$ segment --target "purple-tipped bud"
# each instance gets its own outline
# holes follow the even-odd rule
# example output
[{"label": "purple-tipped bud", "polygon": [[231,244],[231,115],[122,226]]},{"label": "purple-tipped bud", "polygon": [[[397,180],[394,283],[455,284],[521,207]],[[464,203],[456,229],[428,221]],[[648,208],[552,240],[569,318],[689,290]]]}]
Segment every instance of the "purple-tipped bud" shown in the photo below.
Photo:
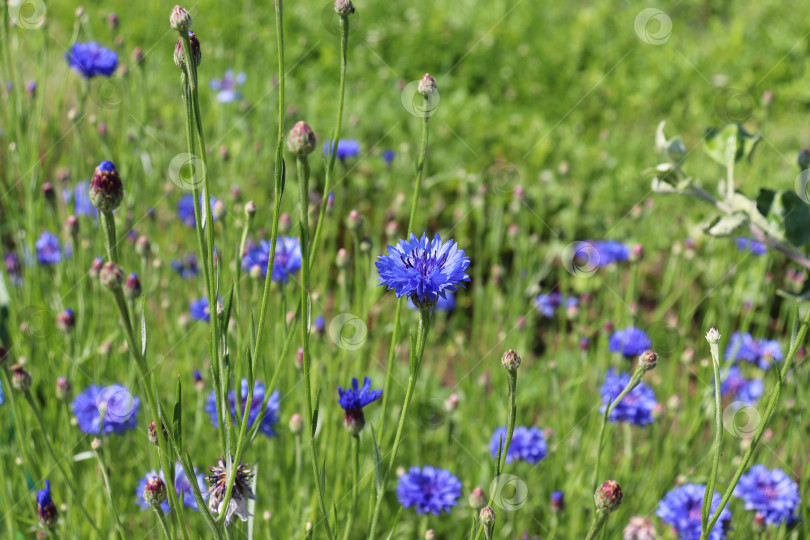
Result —
[{"label": "purple-tipped bud", "polygon": [[101,271],[104,265],[104,260],[100,257],[96,257],[93,261],[90,268],[89,273],[90,276],[95,279],[99,279]]},{"label": "purple-tipped bud", "polygon": [[55,202],[55,192],[52,182],[47,181],[42,184],[41,188],[41,192],[44,198],[50,203]]},{"label": "purple-tipped bud", "polygon": [[29,391],[32,381],[32,376],[24,368],[21,364],[15,364],[10,367],[12,378],[12,386],[16,389],[25,392]]},{"label": "purple-tipped bud", "polygon": [[355,13],[355,9],[351,0],[335,0],[334,7],[335,12],[341,17],[347,17],[351,14]]},{"label": "purple-tipped bud", "polygon": [[119,289],[123,284],[126,276],[122,267],[112,262],[105,262],[101,270],[99,276],[102,284],[106,287],[112,290]]},{"label": "purple-tipped bud", "polygon": [[40,522],[47,527],[52,527],[56,525],[58,514],[56,506],[52,500],[50,490],[50,482],[45,479],[45,488],[37,492],[37,511]]},{"label": "purple-tipped bud", "polygon": [[510,349],[506,351],[502,357],[502,364],[505,369],[510,372],[514,372],[520,367],[521,363],[521,357],[517,354],[515,350]]},{"label": "purple-tipped bud", "polygon": [[290,215],[286,213],[282,213],[279,219],[279,230],[280,234],[284,235],[288,235],[291,231],[293,226],[292,221]]},{"label": "purple-tipped bud", "polygon": [[643,353],[639,356],[639,365],[641,369],[645,372],[649,371],[655,368],[658,362],[659,357],[657,353],[648,350]]},{"label": "purple-tipped bud", "polygon": [[486,503],[486,499],[484,490],[480,487],[475,487],[472,491],[468,498],[468,502],[471,508],[477,509],[483,507]]},{"label": "purple-tipped bud", "polygon": [[623,495],[619,484],[614,480],[608,480],[597,489],[594,496],[595,505],[598,511],[603,512],[613,512],[618,509],[621,504]]},{"label": "purple-tipped bud", "polygon": [[800,170],[805,170],[810,168],[810,149],[804,148],[799,152],[797,162]]},{"label": "purple-tipped bud", "polygon": [[99,122],[97,129],[99,134],[102,138],[106,138],[108,133],[107,125],[106,122]]},{"label": "purple-tipped bud", "polygon": [[346,224],[347,228],[351,231],[359,231],[362,227],[364,222],[364,218],[358,211],[353,209],[350,212],[346,220]]},{"label": "purple-tipped bud", "polygon": [[193,375],[194,382],[195,386],[198,390],[203,390],[205,387],[205,382],[203,378],[202,373],[198,370],[194,370]]},{"label": "purple-tipped bud", "polygon": [[143,50],[141,47],[136,47],[132,52],[132,61],[135,65],[139,66],[143,64],[145,58]]},{"label": "purple-tipped bud", "polygon": [[191,28],[192,18],[186,9],[178,5],[176,5],[172,10],[170,17],[170,27],[179,32],[187,31]]},{"label": "purple-tipped bud", "polygon": [[135,299],[141,295],[142,289],[140,281],[136,273],[131,273],[128,277],[123,287],[125,296],[130,299]]},{"label": "purple-tipped bud", "polygon": [[564,497],[564,493],[561,491],[554,491],[551,495],[550,507],[553,513],[558,513],[564,510],[565,506]]},{"label": "purple-tipped bud", "polygon": [[[152,421],[148,427],[147,433],[148,439],[154,446],[159,446],[158,434],[155,421]],[[168,440],[168,433],[163,423],[161,423],[162,430],[163,432],[164,440]]]},{"label": "purple-tipped bud", "polygon": [[303,348],[299,347],[296,353],[295,362],[295,367],[299,370],[303,368]]},{"label": "purple-tipped bud", "polygon": [[111,12],[108,16],[107,18],[107,22],[108,26],[112,29],[116,29],[117,28],[119,24],[119,20],[117,15],[115,12]]},{"label": "purple-tipped bud", "polygon": [[453,393],[445,400],[444,405],[446,411],[450,413],[454,412],[457,408],[460,400],[458,394]]},{"label": "purple-tipped bud", "polygon": [[[194,61],[195,66],[200,66],[202,57],[200,43],[195,33],[190,30],[188,32],[192,57]],[[181,37],[177,42],[174,53],[174,63],[181,69],[185,69],[185,57],[183,49],[183,42]]]},{"label": "purple-tipped bud", "polygon": [[71,331],[75,326],[76,321],[75,318],[75,314],[73,310],[68,308],[62,312],[58,313],[56,317],[56,326],[60,331],[67,332]]},{"label": "purple-tipped bud", "polygon": [[68,233],[72,236],[78,235],[79,229],[79,223],[78,219],[75,215],[71,215],[66,218],[65,227]]},{"label": "purple-tipped bud", "polygon": [[225,217],[226,211],[225,205],[221,200],[217,200],[211,209],[213,217],[217,220],[221,220]]},{"label": "purple-tipped bud", "polygon": [[758,512],[755,515],[752,522],[752,532],[753,532],[759,535],[765,532],[766,528],[766,516],[763,514]]},{"label": "purple-tipped bud", "polygon": [[316,141],[316,135],[308,124],[303,121],[298,121],[293,127],[288,134],[287,145],[290,152],[297,156],[303,157],[311,153],[315,149]]},{"label": "purple-tipped bud", "polygon": [[98,165],[95,170],[90,184],[89,193],[91,201],[100,211],[113,211],[120,205],[123,199],[124,193],[122,182],[114,164],[110,161],[105,160]]},{"label": "purple-tipped bud", "polygon": [[296,435],[300,434],[303,430],[303,419],[301,415],[296,413],[291,416],[289,423],[289,428],[291,432]]},{"label": "purple-tipped bud", "polygon": [[135,246],[135,251],[140,257],[144,258],[149,256],[151,252],[151,244],[149,240],[146,236],[140,235],[136,241]]},{"label": "purple-tipped bud", "polygon": [[350,259],[348,252],[344,248],[340,248],[336,255],[336,266],[340,269],[344,269],[348,267]]},{"label": "purple-tipped bud", "polygon": [[589,338],[585,337],[583,337],[582,339],[581,337],[579,344],[580,350],[584,351],[588,349],[590,342]]},{"label": "purple-tipped bud", "polygon": [[33,99],[36,95],[37,85],[36,81],[29,81],[26,85],[25,89],[28,97]]},{"label": "purple-tipped bud", "polygon": [[159,476],[155,475],[147,479],[143,492],[144,499],[146,503],[154,507],[160,506],[165,501],[167,496],[165,483]]},{"label": "purple-tipped bud", "polygon": [[223,145],[219,147],[219,154],[220,158],[224,161],[228,161],[230,157],[229,151],[227,146]]},{"label": "purple-tipped bud", "polygon": [[426,73],[420,80],[417,88],[419,93],[425,97],[426,99],[431,97],[435,93],[437,89],[436,81],[430,74]]},{"label": "purple-tipped bud", "polygon": [[480,520],[484,526],[488,527],[494,523],[496,515],[494,510],[490,506],[486,506],[481,509],[479,517],[480,517]]},{"label": "purple-tipped bud", "polygon": [[253,200],[246,202],[244,209],[245,214],[248,219],[253,218],[251,217],[255,216],[256,210],[256,206]]},{"label": "purple-tipped bud", "polygon": [[432,529],[428,529],[425,533],[425,537],[424,535],[425,540],[435,540],[436,536],[436,532]]},{"label": "purple-tipped bud", "polygon": [[59,377],[56,382],[56,387],[55,394],[58,400],[65,402],[70,401],[72,397],[72,387],[69,381],[64,377]]},{"label": "purple-tipped bud", "polygon": [[345,411],[344,420],[344,426],[351,435],[356,436],[361,433],[365,425],[365,420],[362,408],[350,409]]}]

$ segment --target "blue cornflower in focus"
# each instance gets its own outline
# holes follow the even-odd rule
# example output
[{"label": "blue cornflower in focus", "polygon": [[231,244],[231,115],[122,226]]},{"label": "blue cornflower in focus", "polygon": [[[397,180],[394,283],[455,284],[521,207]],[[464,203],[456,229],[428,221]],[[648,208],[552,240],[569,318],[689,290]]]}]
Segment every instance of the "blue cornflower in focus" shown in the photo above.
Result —
[{"label": "blue cornflower in focus", "polygon": [[[186,194],[177,202],[177,217],[189,226],[194,228],[196,225],[196,220],[194,212],[194,199],[192,194]],[[210,198],[210,204],[212,211],[211,216],[214,221],[217,221],[213,214],[213,208],[217,201],[212,195]],[[205,212],[203,199],[201,194],[200,199],[200,205],[201,217],[204,217]]]},{"label": "blue cornflower in focus", "polygon": [[[543,431],[534,426],[528,427],[516,426],[514,430],[505,462],[510,463],[517,460],[522,460],[532,464],[538,463],[547,456],[547,447]],[[489,447],[491,453],[494,459],[497,459],[499,447],[506,444],[507,430],[506,426],[495,429],[491,437]]]},{"label": "blue cornflower in focus", "polygon": [[382,155],[383,159],[387,165],[390,165],[393,161],[395,157],[395,152],[392,150],[388,149],[388,150],[383,151]]},{"label": "blue cornflower in focus", "polygon": [[171,263],[171,268],[180,275],[181,279],[191,279],[197,276],[199,273],[196,256],[192,254],[188,254],[185,258],[178,260],[173,260]]},{"label": "blue cornflower in focus", "polygon": [[[336,157],[341,160],[344,160],[348,158],[355,157],[360,154],[360,150],[361,150],[359,142],[355,140],[350,140],[338,139],[337,146]],[[330,156],[330,143],[333,147],[335,145],[331,141],[327,141],[324,145],[324,156]]]},{"label": "blue cornflower in focus", "polygon": [[754,255],[759,256],[765,255],[767,251],[767,248],[765,244],[743,237],[735,237],[735,243],[738,250],[744,252],[749,252]]},{"label": "blue cornflower in focus", "polygon": [[612,240],[588,240],[577,243],[575,254],[576,258],[587,259],[589,266],[600,267],[604,267],[616,263],[626,261],[630,259],[631,251],[629,247],[620,241]]},{"label": "blue cornflower in focus", "polygon": [[84,78],[91,78],[95,76],[102,75],[109,77],[114,73],[118,65],[118,56],[117,52],[106,48],[95,42],[78,43],[78,42],[73,44],[70,50],[65,53],[65,58],[68,62],[70,67],[81,73]]},{"label": "blue cornflower in focus", "polygon": [[470,277],[465,273],[471,261],[452,239],[443,244],[438,234],[431,242],[424,233],[420,240],[412,233],[408,241],[401,240],[397,246],[388,246],[387,254],[379,256],[376,266],[379,273],[379,284],[387,286],[388,290],[395,290],[397,298],[404,296],[410,297],[418,306],[432,306],[439,297],[445,297],[447,292],[458,290],[458,286],[463,287],[463,282],[470,281]]},{"label": "blue cornflower in focus", "polygon": [[[184,507],[188,507],[193,509],[199,511],[198,505],[194,496],[191,483],[180,463],[178,462],[175,467],[175,476],[174,483],[176,492],[179,500],[182,501]],[[148,480],[156,475],[165,481],[165,477],[163,471],[157,472],[152,470],[139,480],[138,484],[135,491],[136,495],[136,504],[143,510],[148,510],[152,508],[144,499],[144,488]],[[195,475],[197,484],[201,492],[202,498],[207,498],[208,493],[204,475],[201,473],[197,474],[195,469]],[[170,512],[169,497],[160,505],[164,513]]]},{"label": "blue cornflower in focus", "polygon": [[189,310],[192,318],[196,320],[201,321],[210,322],[210,314],[207,297],[204,297],[197,300],[191,302],[189,306]]},{"label": "blue cornflower in focus", "polygon": [[751,405],[754,405],[762,395],[764,390],[764,385],[761,379],[748,380],[742,374],[738,366],[731,366],[728,371],[721,385],[721,396],[729,396],[736,400],[742,401]]},{"label": "blue cornflower in focus", "polygon": [[743,360],[756,364],[761,369],[765,370],[769,368],[772,360],[779,362],[783,359],[783,355],[780,344],[777,341],[764,339],[755,340],[750,333],[740,333],[739,331],[733,333],[726,348],[724,356],[726,360],[732,360],[736,361]]},{"label": "blue cornflower in focus", "polygon": [[609,340],[609,348],[610,352],[619,353],[628,358],[635,357],[652,348],[652,343],[646,332],[638,328],[632,326],[625,329],[615,331],[611,336]]},{"label": "blue cornflower in focus", "polygon": [[71,405],[74,415],[77,419],[79,428],[85,433],[96,435],[113,433],[120,434],[136,427],[140,401],[138,397],[133,396],[125,386],[118,384],[103,387],[92,384],[81,393],[76,396]]},{"label": "blue cornflower in focus", "polygon": [[383,389],[371,390],[371,377],[365,377],[361,388],[356,377],[352,379],[352,388],[343,389],[339,385],[338,390],[339,397],[338,402],[345,412],[344,424],[348,432],[353,435],[358,435],[362,430],[365,424],[363,409],[362,408],[382,397]]},{"label": "blue cornflower in focus", "polygon": [[46,478],[45,483],[45,488],[37,492],[37,510],[38,516],[42,523],[47,526],[51,526],[55,524],[58,516],[58,511],[52,499],[50,489],[50,482]]},{"label": "blue cornflower in focus", "polygon": [[[290,275],[301,269],[302,263],[302,254],[299,238],[279,236],[277,240],[276,249],[272,270],[272,281],[287,283]],[[261,267],[262,275],[266,278],[271,246],[270,241],[261,240],[259,244],[251,246],[247,249],[242,261],[242,270],[249,271],[255,266]]]},{"label": "blue cornflower in focus", "polygon": [[791,523],[797,519],[797,510],[800,503],[800,496],[798,484],[780,468],[770,470],[761,464],[757,464],[741,477],[733,492],[734,496],[745,501],[745,510],[753,510],[764,517],[766,524],[778,526],[785,522]]},{"label": "blue cornflower in focus", "polygon": [[[611,422],[627,422],[637,425],[648,425],[654,421],[653,411],[657,403],[654,391],[642,381],[617,403],[608,417]],[[609,399],[614,401],[631,380],[631,376],[624,372],[616,372],[615,368],[610,368],[606,375],[606,379],[600,390],[603,405],[599,411],[604,412]]]},{"label": "blue cornflower in focus", "polygon": [[[450,292],[446,293],[444,299],[440,296],[437,301],[435,306],[435,310],[442,311],[454,311],[456,307],[456,299],[454,294]],[[418,310],[417,306],[413,302],[409,296],[407,304],[408,308],[414,310]]]},{"label": "blue cornflower in focus", "polygon": [[230,103],[241,99],[242,95],[235,87],[242,85],[246,80],[246,74],[242,72],[235,75],[232,69],[226,70],[222,79],[210,79],[210,88],[218,93],[217,100],[221,103]]},{"label": "blue cornflower in focus", "polygon": [[[273,426],[279,422],[279,394],[277,390],[269,396],[263,416],[259,418],[263,402],[266,395],[266,389],[265,384],[255,381],[252,399],[249,405],[245,402],[247,401],[249,387],[247,378],[242,378],[240,391],[241,397],[241,404],[238,413],[236,407],[236,395],[234,390],[228,391],[228,400],[232,417],[235,421],[240,422],[247,404],[249,406],[248,427],[252,427],[256,420],[260,422],[259,431],[269,437],[276,436]],[[212,390],[207,399],[204,411],[209,413],[213,425],[218,428],[218,421],[216,409],[216,396]]]},{"label": "blue cornflower in focus", "polygon": [[426,465],[421,469],[417,466],[410,468],[408,472],[400,477],[396,492],[399,503],[405,508],[415,507],[416,514],[425,514],[430,513],[439,516],[442,511],[449,513],[452,507],[456,505],[461,495],[462,484],[458,478],[447,470]]},{"label": "blue cornflower in focus", "polygon": [[60,242],[57,236],[45,230],[40,236],[35,243],[37,260],[40,265],[54,265],[59,263],[62,258],[62,252],[60,248]]},{"label": "blue cornflower in focus", "polygon": [[[676,531],[679,539],[684,540],[699,540],[701,536],[701,512],[706,486],[693,484],[685,484],[670,491],[660,502],[655,514]],[[726,536],[731,518],[731,512],[726,508],[722,512],[712,531],[708,536],[708,540],[723,540]],[[712,495],[711,514],[715,512],[721,501],[721,495],[716,492]]]}]

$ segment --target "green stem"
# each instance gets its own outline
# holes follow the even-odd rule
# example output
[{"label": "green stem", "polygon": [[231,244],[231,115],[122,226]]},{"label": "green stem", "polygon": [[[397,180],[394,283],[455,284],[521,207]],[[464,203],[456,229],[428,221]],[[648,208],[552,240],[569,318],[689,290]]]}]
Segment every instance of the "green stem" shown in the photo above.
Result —
[{"label": "green stem", "polygon": [[118,509],[113,497],[108,475],[106,465],[99,451],[94,451],[95,455],[97,459],[102,476],[105,488],[105,490],[115,522],[117,531],[122,539],[126,539],[126,535],[121,522]]},{"label": "green stem", "polygon": [[172,537],[169,532],[166,521],[165,516],[160,505],[155,505],[153,508],[157,516],[163,532],[166,539],[171,540]]},{"label": "green stem", "polygon": [[585,540],[593,540],[600,531],[607,520],[608,516],[608,512],[604,511],[601,511],[597,513]]},{"label": "green stem", "polygon": [[713,498],[722,449],[723,429],[723,420],[721,406],[721,384],[719,370],[719,347],[717,343],[711,343],[710,346],[714,376],[715,412],[715,440],[712,466],[703,499],[701,515],[701,527],[702,535],[705,535],[711,510],[711,503]]},{"label": "green stem", "polygon": [[105,246],[109,261],[114,262],[118,262],[117,242],[114,217],[111,211],[100,211],[99,214],[100,227],[103,233]]},{"label": "green stem", "polygon": [[359,474],[360,448],[360,440],[359,435],[353,435],[353,482],[351,492],[351,502],[350,509],[347,516],[343,539],[348,540],[350,535],[358,500]]}]

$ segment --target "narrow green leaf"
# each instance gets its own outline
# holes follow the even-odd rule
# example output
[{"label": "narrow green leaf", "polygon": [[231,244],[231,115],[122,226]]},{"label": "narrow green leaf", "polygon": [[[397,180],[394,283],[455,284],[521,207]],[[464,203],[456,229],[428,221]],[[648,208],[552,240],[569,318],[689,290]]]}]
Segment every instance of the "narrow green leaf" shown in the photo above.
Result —
[{"label": "narrow green leaf", "polygon": [[404,507],[400,506],[394,521],[391,531],[388,536],[386,540],[392,540],[394,537],[396,529],[400,520],[402,514],[403,508]]},{"label": "narrow green leaf", "polygon": [[[172,430],[178,446],[182,448],[182,395],[181,380],[179,376],[178,376],[176,384],[176,400],[174,405],[173,418],[173,430]],[[161,431],[158,431],[158,435],[162,437]]]}]

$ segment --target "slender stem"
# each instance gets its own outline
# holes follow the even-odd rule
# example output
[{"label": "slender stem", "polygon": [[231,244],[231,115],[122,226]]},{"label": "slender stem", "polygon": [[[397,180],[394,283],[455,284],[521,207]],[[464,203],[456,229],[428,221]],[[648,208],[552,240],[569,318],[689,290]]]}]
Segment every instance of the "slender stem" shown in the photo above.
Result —
[{"label": "slender stem", "polygon": [[160,505],[155,505],[153,508],[157,516],[163,532],[167,540],[171,540],[171,536],[168,530],[166,521],[165,516],[162,509]]},{"label": "slender stem", "polygon": [[111,211],[100,211],[99,216],[100,224],[104,238],[105,247],[108,255],[108,261],[117,262],[118,258],[114,216]]},{"label": "slender stem", "polygon": [[597,513],[585,540],[593,540],[600,531],[607,520],[608,512],[604,511],[601,511]]},{"label": "slender stem", "polygon": [[347,516],[343,539],[345,540],[349,540],[356,510],[358,501],[359,473],[360,449],[360,440],[359,435],[353,435],[353,467],[352,471],[353,475],[353,482],[351,492],[351,505]]},{"label": "slender stem", "polygon": [[121,522],[118,509],[113,497],[108,475],[106,465],[99,451],[94,451],[95,455],[97,459],[102,476],[105,488],[105,490],[115,522],[117,531],[122,539],[126,539],[126,535]]},{"label": "slender stem", "polygon": [[723,420],[721,406],[721,385],[719,369],[719,345],[711,342],[710,347],[714,376],[715,412],[715,440],[712,466],[703,499],[701,515],[701,529],[702,535],[705,535],[711,511],[711,505],[714,493],[714,489],[716,482],[722,448],[723,430]]}]

